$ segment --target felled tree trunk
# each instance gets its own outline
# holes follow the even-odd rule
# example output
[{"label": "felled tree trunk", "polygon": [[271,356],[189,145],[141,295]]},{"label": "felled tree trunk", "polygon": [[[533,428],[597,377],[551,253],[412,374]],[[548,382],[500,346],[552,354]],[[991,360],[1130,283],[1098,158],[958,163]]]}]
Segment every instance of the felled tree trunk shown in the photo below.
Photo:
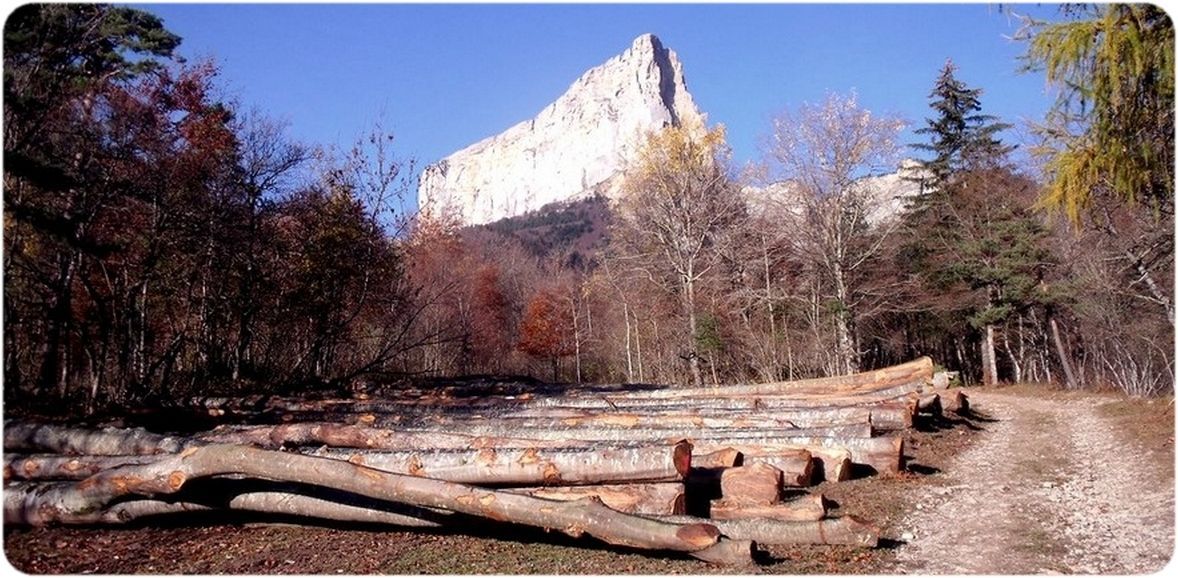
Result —
[{"label": "felled tree trunk", "polygon": [[387,472],[479,485],[535,485],[598,484],[617,482],[660,482],[681,480],[690,472],[692,445],[684,440],[674,444],[636,447],[616,447],[604,449],[549,449],[545,448],[414,451],[381,451],[323,448],[311,451],[311,455],[345,461]]},{"label": "felled tree trunk", "polygon": [[888,388],[897,384],[926,379],[931,380],[934,368],[931,358],[921,357],[914,361],[873,371],[857,373],[851,375],[786,382],[777,382],[762,384],[728,386],[721,388],[687,388],[669,389],[632,393],[630,397],[641,398],[666,398],[717,395],[729,396],[736,395],[790,394],[801,395],[810,393],[821,394],[828,392],[849,393],[869,393]]},{"label": "felled tree trunk", "polygon": [[94,456],[29,455],[4,455],[4,480],[81,480],[105,470],[128,465],[140,465],[153,462],[162,458],[158,455]]},{"label": "felled tree trunk", "polygon": [[37,525],[74,522],[80,517],[92,517],[94,512],[108,508],[116,499],[129,496],[153,496],[175,494],[191,479],[228,474],[316,485],[376,499],[423,507],[440,508],[486,518],[558,530],[575,537],[586,533],[611,544],[646,549],[698,552],[721,542],[717,527],[701,523],[678,525],[616,512],[592,497],[565,503],[431,479],[387,473],[346,462],[238,446],[216,445],[196,448],[154,463],[108,470],[79,483],[59,485],[35,495],[30,495],[17,506],[5,509],[6,522],[22,522]]},{"label": "felled tree trunk", "polygon": [[779,502],[782,490],[782,471],[763,462],[747,465],[725,469],[722,473],[720,478],[721,494],[725,502],[734,505],[769,505]]},{"label": "felled tree trunk", "polygon": [[844,449],[849,451],[852,463],[869,467],[874,473],[885,474],[897,474],[901,469],[903,440],[900,435],[869,438],[809,438],[787,437],[765,437],[754,434],[744,437],[698,438],[693,440],[696,450],[703,453],[727,447],[735,448],[748,455],[784,449],[797,448],[805,449],[816,455],[826,450],[835,450]]},{"label": "felled tree trunk", "polygon": [[854,516],[849,516],[806,522],[794,522],[765,518],[722,520],[696,518],[688,516],[670,516],[658,518],[669,522],[688,523],[694,520],[712,523],[726,536],[739,540],[750,540],[762,545],[788,545],[811,544],[846,545],[873,548],[877,546],[880,532],[878,528],[866,521]]},{"label": "felled tree trunk", "polygon": [[287,446],[328,446],[342,448],[393,450],[409,450],[423,448],[449,449],[470,448],[566,448],[593,447],[593,442],[576,440],[534,439],[514,437],[485,436],[439,431],[411,431],[377,428],[360,425],[314,422],[259,426],[222,428],[197,436],[199,440],[211,443],[245,444],[274,449]]},{"label": "felled tree trunk", "polygon": [[646,515],[669,515],[682,514],[686,512],[685,489],[683,483],[634,483],[627,484],[518,488],[504,490],[513,493],[522,493],[536,497],[560,501],[568,501],[594,496],[598,498],[608,507],[626,513]]},{"label": "felled tree trunk", "polygon": [[911,426],[911,417],[904,404],[886,403],[864,406],[795,408],[774,408],[756,405],[756,400],[748,400],[743,407],[733,408],[715,407],[709,400],[698,406],[680,405],[664,405],[636,406],[624,411],[616,411],[611,408],[540,407],[506,412],[501,418],[506,419],[559,419],[569,425],[583,425],[608,422],[673,424],[714,427],[729,422],[724,427],[762,425],[757,420],[783,423],[792,427],[806,428],[869,423],[875,428],[884,430],[903,429]]},{"label": "felled tree trunk", "polygon": [[935,416],[941,416],[942,410],[941,395],[933,393],[920,398],[917,405],[917,412],[923,414]]},{"label": "felled tree trunk", "polygon": [[71,455],[113,456],[122,455],[142,455],[178,452],[202,444],[195,440],[154,434],[142,429],[119,429],[113,428],[93,429],[44,424],[16,423],[5,423],[3,450],[19,452],[46,452]]},{"label": "felled tree trunk", "polygon": [[743,465],[747,467],[759,464],[773,467],[782,473],[782,486],[787,487],[805,487],[812,484],[814,469],[814,459],[810,451],[802,449],[785,450],[744,455]]},{"label": "felled tree trunk", "polygon": [[969,415],[969,405],[968,396],[963,392],[959,390],[952,390],[954,391],[945,392],[942,398],[943,411],[955,413],[959,415]]},{"label": "felled tree trunk", "polygon": [[718,520],[761,518],[785,521],[815,521],[823,519],[826,515],[824,499],[820,494],[814,494],[800,497],[790,501],[771,504],[746,504],[732,503],[726,498],[713,501],[710,508],[710,518]]},{"label": "felled tree trunk", "polygon": [[475,426],[454,429],[462,433],[492,437],[511,435],[530,439],[595,441],[603,444],[607,442],[625,442],[670,443],[683,439],[702,439],[747,436],[844,439],[859,438],[870,438],[873,433],[869,424],[859,424],[821,428],[794,429],[696,428],[681,427],[633,429],[575,428],[521,428],[505,430]]},{"label": "felled tree trunk", "polygon": [[[251,491],[238,494],[219,504],[213,504],[193,501],[170,501],[151,499],[135,499],[119,502],[102,509],[74,512],[68,519],[58,518],[54,522],[69,524],[114,524],[125,523],[148,517],[198,511],[224,510],[287,515],[329,521],[384,524],[406,527],[432,528],[441,527],[441,522],[375,508],[362,507],[295,493],[271,491]],[[74,485],[58,482],[56,487],[52,484],[38,483],[18,484],[4,489],[5,524],[43,525],[43,519],[29,515],[37,506],[38,496],[44,494],[67,494]]]},{"label": "felled tree trunk", "polygon": [[757,428],[762,429],[815,429],[862,425],[870,422],[870,411],[852,408],[848,411],[760,412],[756,411],[726,412],[728,415],[650,411],[638,410],[623,413],[585,412],[578,416],[554,417],[526,417],[472,418],[465,416],[451,416],[432,420],[432,427],[467,429],[515,431],[521,429],[665,429]]},{"label": "felled tree trunk", "polygon": [[743,462],[743,456],[741,452],[733,448],[723,448],[706,454],[694,453],[692,459],[692,467],[696,469],[705,468],[724,468],[733,467],[739,465]]}]

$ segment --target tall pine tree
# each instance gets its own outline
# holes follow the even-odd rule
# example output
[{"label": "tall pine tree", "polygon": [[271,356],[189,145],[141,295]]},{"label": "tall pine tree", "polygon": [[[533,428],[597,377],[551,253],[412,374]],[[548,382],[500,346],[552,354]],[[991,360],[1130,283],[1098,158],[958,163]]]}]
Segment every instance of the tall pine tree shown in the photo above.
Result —
[{"label": "tall pine tree", "polygon": [[930,106],[938,114],[933,118],[926,119],[927,125],[915,131],[919,135],[930,135],[930,142],[911,145],[916,149],[932,152],[935,157],[921,163],[930,175],[928,183],[934,187],[943,186],[946,180],[963,171],[984,167],[1003,157],[1015,147],[1002,145],[996,136],[1000,131],[1010,128],[1009,124],[998,122],[996,117],[981,113],[980,97],[983,91],[979,88],[969,88],[953,75],[957,69],[951,60],[947,60],[930,95]]}]

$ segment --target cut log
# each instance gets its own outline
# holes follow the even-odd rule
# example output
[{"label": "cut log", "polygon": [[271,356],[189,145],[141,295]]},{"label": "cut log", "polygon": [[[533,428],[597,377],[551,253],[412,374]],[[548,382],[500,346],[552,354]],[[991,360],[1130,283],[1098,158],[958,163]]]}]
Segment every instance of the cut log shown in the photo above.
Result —
[{"label": "cut log", "polygon": [[408,450],[424,448],[450,449],[467,448],[562,448],[593,447],[594,443],[585,441],[485,436],[439,431],[406,431],[354,425],[314,422],[259,426],[221,427],[209,433],[197,436],[198,440],[213,443],[245,444],[274,449],[291,446],[323,445],[340,448],[395,450]]},{"label": "cut log", "polygon": [[691,553],[693,557],[715,565],[735,567],[754,565],[753,555],[755,548],[755,541],[744,539],[735,539],[722,535],[716,544],[707,548]]},{"label": "cut log", "polygon": [[767,505],[749,505],[733,504],[723,498],[712,502],[710,510],[710,518],[720,520],[760,518],[772,519],[784,521],[818,521],[826,516],[825,500],[819,493],[800,497],[790,501]]},{"label": "cut log", "polygon": [[162,458],[158,455],[94,456],[29,455],[4,455],[4,480],[82,480],[101,471],[128,465],[139,465],[153,462]]},{"label": "cut log", "polygon": [[114,428],[94,429],[45,424],[17,423],[5,423],[3,450],[15,452],[43,452],[73,455],[111,456],[135,454],[140,455],[173,453],[202,444],[195,440],[154,434],[142,429],[118,429]]},{"label": "cut log", "polygon": [[685,491],[683,483],[636,483],[627,484],[518,488],[504,490],[513,493],[522,493],[536,497],[559,501],[568,501],[594,496],[598,498],[608,507],[626,513],[646,515],[669,515],[682,514],[686,512]]},{"label": "cut log", "polygon": [[941,415],[942,411],[941,395],[933,393],[920,398],[917,405],[917,413],[935,416]]},{"label": "cut log", "polygon": [[455,431],[463,431],[469,428],[476,428],[480,431],[515,431],[523,429],[600,429],[604,430],[623,429],[710,429],[717,428],[740,429],[817,429],[870,424],[871,410],[855,408],[815,411],[804,410],[792,412],[751,411],[725,412],[722,416],[714,411],[705,416],[698,413],[647,411],[644,407],[626,413],[584,412],[578,416],[554,417],[529,417],[473,418],[461,415],[435,416],[429,420],[428,426]]},{"label": "cut log", "polygon": [[842,439],[824,438],[769,437],[750,435],[745,437],[697,438],[692,440],[699,452],[705,453],[727,447],[733,447],[747,454],[763,453],[781,449],[800,448],[808,450],[813,454],[820,454],[823,449],[842,449],[849,450],[853,464],[865,466],[872,470],[865,473],[896,474],[901,470],[903,439],[898,435],[869,438],[848,438]]},{"label": "cut log", "polygon": [[689,516],[672,516],[658,518],[665,521],[679,523],[690,523],[694,521],[706,521],[712,523],[726,536],[737,540],[746,539],[762,545],[793,545],[812,544],[843,545],[873,548],[878,546],[880,531],[876,526],[855,516],[849,516],[805,522],[795,522],[764,518],[724,520],[694,518]]},{"label": "cut log", "polygon": [[[55,520],[64,524],[114,524],[125,523],[147,517],[197,511],[225,510],[296,516],[328,521],[385,524],[404,527],[435,528],[443,526],[441,522],[382,509],[345,504],[298,493],[270,491],[249,491],[232,496],[228,500],[215,504],[187,501],[168,501],[148,499],[135,499],[116,503],[102,509],[76,512],[69,520]],[[60,487],[55,488],[44,483],[11,485],[4,490],[5,523],[40,525],[35,522],[24,518],[41,493],[61,494],[69,492],[72,485],[59,483]]]},{"label": "cut log", "polygon": [[593,498],[561,502],[424,478],[387,473],[346,462],[241,446],[215,445],[195,448],[154,463],[105,471],[81,482],[54,486],[48,491],[32,495],[5,509],[6,522],[39,525],[71,522],[91,511],[102,510],[121,497],[170,495],[179,491],[189,479],[229,474],[322,486],[375,499],[423,507],[436,507],[490,519],[559,530],[574,537],[587,533],[610,544],[647,549],[695,552],[717,544],[721,535],[714,525],[703,524],[677,525],[617,512]]},{"label": "cut log", "polygon": [[667,389],[629,394],[637,398],[666,398],[716,395],[729,396],[736,395],[791,394],[798,395],[812,393],[820,394],[833,391],[841,393],[872,393],[902,383],[919,380],[931,382],[934,366],[932,360],[927,357],[921,357],[914,361],[877,370],[850,375],[785,382],[777,382],[762,384],[728,386],[721,388],[689,388]]},{"label": "cut log", "polygon": [[460,433],[485,436],[492,438],[508,434],[525,438],[569,441],[574,440],[616,444],[626,442],[665,443],[683,440],[749,436],[770,437],[825,438],[838,439],[871,438],[873,433],[869,424],[837,426],[828,428],[786,429],[701,428],[651,428],[630,430],[622,429],[575,428],[521,428],[510,430],[500,430],[474,426],[457,429]]},{"label": "cut log", "polygon": [[814,459],[810,451],[803,449],[784,450],[767,452],[761,452],[744,456],[743,464],[747,466],[759,464],[771,466],[782,472],[782,487],[806,487],[812,484],[814,471]]},{"label": "cut log", "polygon": [[407,451],[383,451],[322,448],[308,451],[309,455],[341,460],[387,472],[478,485],[547,485],[655,482],[680,481],[690,472],[692,444],[681,440],[672,444],[635,447],[616,447],[598,450],[582,448],[550,448]]},{"label": "cut log", "polygon": [[943,411],[955,413],[959,415],[969,415],[969,406],[968,395],[958,389],[943,393],[942,399]]},{"label": "cut log", "polygon": [[736,506],[750,506],[769,505],[779,502],[782,490],[782,472],[775,467],[762,463],[755,463],[750,465],[728,468],[723,471],[720,478],[721,494],[726,503]]},{"label": "cut log", "polygon": [[812,447],[808,450],[813,457],[814,470],[812,479],[815,483],[825,481],[839,482],[851,479],[853,471],[853,464],[850,451],[844,448]]},{"label": "cut log", "polygon": [[692,468],[727,468],[741,465],[743,462],[743,455],[737,450],[733,448],[725,448],[705,454],[693,454],[692,459]]}]

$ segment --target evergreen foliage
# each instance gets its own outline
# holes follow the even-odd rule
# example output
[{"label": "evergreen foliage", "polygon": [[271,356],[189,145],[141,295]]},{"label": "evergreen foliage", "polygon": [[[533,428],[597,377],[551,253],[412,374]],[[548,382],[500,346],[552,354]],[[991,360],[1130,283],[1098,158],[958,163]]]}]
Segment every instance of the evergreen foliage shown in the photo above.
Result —
[{"label": "evergreen foliage", "polygon": [[956,67],[951,60],[947,60],[930,95],[930,106],[937,113],[936,117],[927,119],[927,126],[914,130],[917,134],[930,135],[930,142],[913,144],[914,148],[934,153],[933,159],[923,162],[923,166],[931,175],[931,186],[936,187],[942,185],[954,173],[986,165],[1011,151],[1014,147],[1004,145],[997,139],[997,133],[1010,127],[1007,123],[996,122],[996,117],[981,113],[980,97],[983,91],[978,88],[970,88],[955,77]]}]

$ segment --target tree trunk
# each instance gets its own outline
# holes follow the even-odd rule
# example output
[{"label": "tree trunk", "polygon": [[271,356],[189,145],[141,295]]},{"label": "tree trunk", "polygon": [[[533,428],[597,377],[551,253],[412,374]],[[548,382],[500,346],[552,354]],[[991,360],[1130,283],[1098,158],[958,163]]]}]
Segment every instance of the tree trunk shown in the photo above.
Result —
[{"label": "tree trunk", "polygon": [[680,481],[690,472],[692,445],[684,441],[670,446],[600,449],[548,449],[544,448],[411,451],[378,451],[323,448],[311,451],[310,455],[346,461],[386,472],[480,485],[541,485],[589,484]]},{"label": "tree trunk", "polygon": [[685,439],[707,439],[719,437],[730,437],[735,438],[744,436],[773,437],[791,437],[813,439],[869,439],[873,433],[869,424],[858,424],[817,428],[789,428],[767,429],[731,428],[701,428],[679,427],[628,429],[584,428],[552,428],[519,426],[515,428],[469,426],[460,428],[456,425],[447,430],[476,435],[496,437],[511,433],[533,439],[562,440],[580,440],[601,442],[602,445],[615,445],[622,442],[670,443]]},{"label": "tree trunk", "polygon": [[1065,376],[1066,386],[1070,389],[1077,389],[1078,385],[1071,366],[1070,357],[1067,350],[1064,346],[1059,332],[1057,323],[1054,317],[1050,317],[1049,322],[1051,329],[1053,341]]},{"label": "tree trunk", "polygon": [[[348,522],[385,524],[404,527],[435,528],[441,527],[442,523],[382,509],[357,506],[295,493],[268,491],[248,491],[233,496],[226,501],[214,504],[201,502],[142,499],[136,499],[115,503],[106,508],[88,511],[60,512],[52,522],[62,524],[121,524],[147,517],[198,511],[226,510],[287,515],[323,520]],[[63,495],[71,491],[73,484],[20,484],[4,488],[4,519],[6,524],[43,525],[40,519],[29,517],[30,511],[38,501],[41,494]]]},{"label": "tree trunk", "polygon": [[153,455],[73,456],[49,455],[19,455],[5,454],[3,480],[82,480],[102,471],[128,465],[140,465],[158,461],[162,457]]},{"label": "tree trunk", "polygon": [[987,324],[984,328],[984,337],[981,347],[981,352],[983,368],[983,385],[990,386],[998,384],[995,347],[995,329],[993,324]]},{"label": "tree trunk", "polygon": [[878,546],[880,530],[872,524],[854,516],[850,516],[807,522],[795,522],[764,518],[722,520],[694,518],[689,516],[671,516],[658,518],[665,521],[679,523],[690,523],[694,521],[713,523],[725,536],[738,540],[751,540],[758,544],[767,545],[788,545],[811,544],[843,545],[873,548]]},{"label": "tree trunk", "polygon": [[791,501],[765,505],[748,505],[731,503],[726,498],[713,501],[710,510],[710,519],[723,520],[762,518],[784,521],[800,522],[821,520],[827,515],[824,500],[821,495],[816,494],[801,497]]},{"label": "tree trunk", "polygon": [[49,452],[72,455],[102,455],[109,456],[175,453],[202,443],[198,441],[154,434],[142,429],[130,429],[122,430],[111,428],[100,430],[43,424],[21,423],[6,423],[3,429],[5,451],[29,452]]},{"label": "tree trunk", "polygon": [[720,477],[721,495],[725,503],[735,506],[752,506],[771,505],[779,502],[783,485],[782,481],[783,477],[782,471],[770,465],[763,463],[755,463],[748,465],[724,469]]},{"label": "tree trunk", "polygon": [[782,487],[805,487],[810,486],[814,478],[814,458],[809,450],[801,449],[763,453],[743,454],[743,465],[747,467],[761,465],[771,466],[780,471],[782,475]]},{"label": "tree trunk", "polygon": [[756,437],[751,435],[747,437],[705,438],[693,439],[696,452],[706,453],[728,447],[740,450],[745,456],[788,449],[805,449],[815,456],[824,456],[823,452],[844,450],[849,451],[853,465],[866,466],[876,473],[888,475],[898,473],[901,469],[903,440],[901,436],[838,439],[830,438]]},{"label": "tree trunk", "polygon": [[921,397],[918,401],[917,408],[918,413],[935,416],[938,416],[942,414],[942,409],[941,396],[936,393]]},{"label": "tree trunk", "polygon": [[79,517],[108,507],[117,499],[130,496],[158,496],[178,493],[190,479],[232,474],[326,487],[374,499],[422,507],[440,508],[490,519],[559,530],[576,538],[586,533],[610,544],[647,549],[697,552],[720,542],[720,531],[708,524],[671,524],[616,512],[592,497],[565,503],[431,479],[387,473],[345,462],[238,446],[218,445],[196,448],[151,464],[109,470],[76,484],[55,485],[48,491],[27,497],[10,507],[6,498],[5,522],[39,525],[75,522]]},{"label": "tree trunk", "polygon": [[700,388],[703,386],[703,379],[697,349],[699,339],[697,317],[694,298],[694,282],[689,276],[685,282],[685,303],[687,311],[689,324],[689,337],[688,358],[690,371],[694,388]]},{"label": "tree trunk", "polygon": [[594,496],[601,500],[606,506],[624,513],[647,515],[672,515],[685,513],[686,507],[684,483],[630,483],[599,485],[519,488],[503,491],[525,494],[540,498],[559,501],[569,501]]},{"label": "tree trunk", "polygon": [[533,439],[485,436],[437,431],[403,431],[355,425],[327,423],[291,423],[272,426],[221,427],[209,433],[196,435],[196,439],[204,442],[254,445],[275,450],[282,447],[314,446],[382,450],[410,450],[422,448],[444,449],[525,448],[587,448],[601,445],[582,440]]}]

